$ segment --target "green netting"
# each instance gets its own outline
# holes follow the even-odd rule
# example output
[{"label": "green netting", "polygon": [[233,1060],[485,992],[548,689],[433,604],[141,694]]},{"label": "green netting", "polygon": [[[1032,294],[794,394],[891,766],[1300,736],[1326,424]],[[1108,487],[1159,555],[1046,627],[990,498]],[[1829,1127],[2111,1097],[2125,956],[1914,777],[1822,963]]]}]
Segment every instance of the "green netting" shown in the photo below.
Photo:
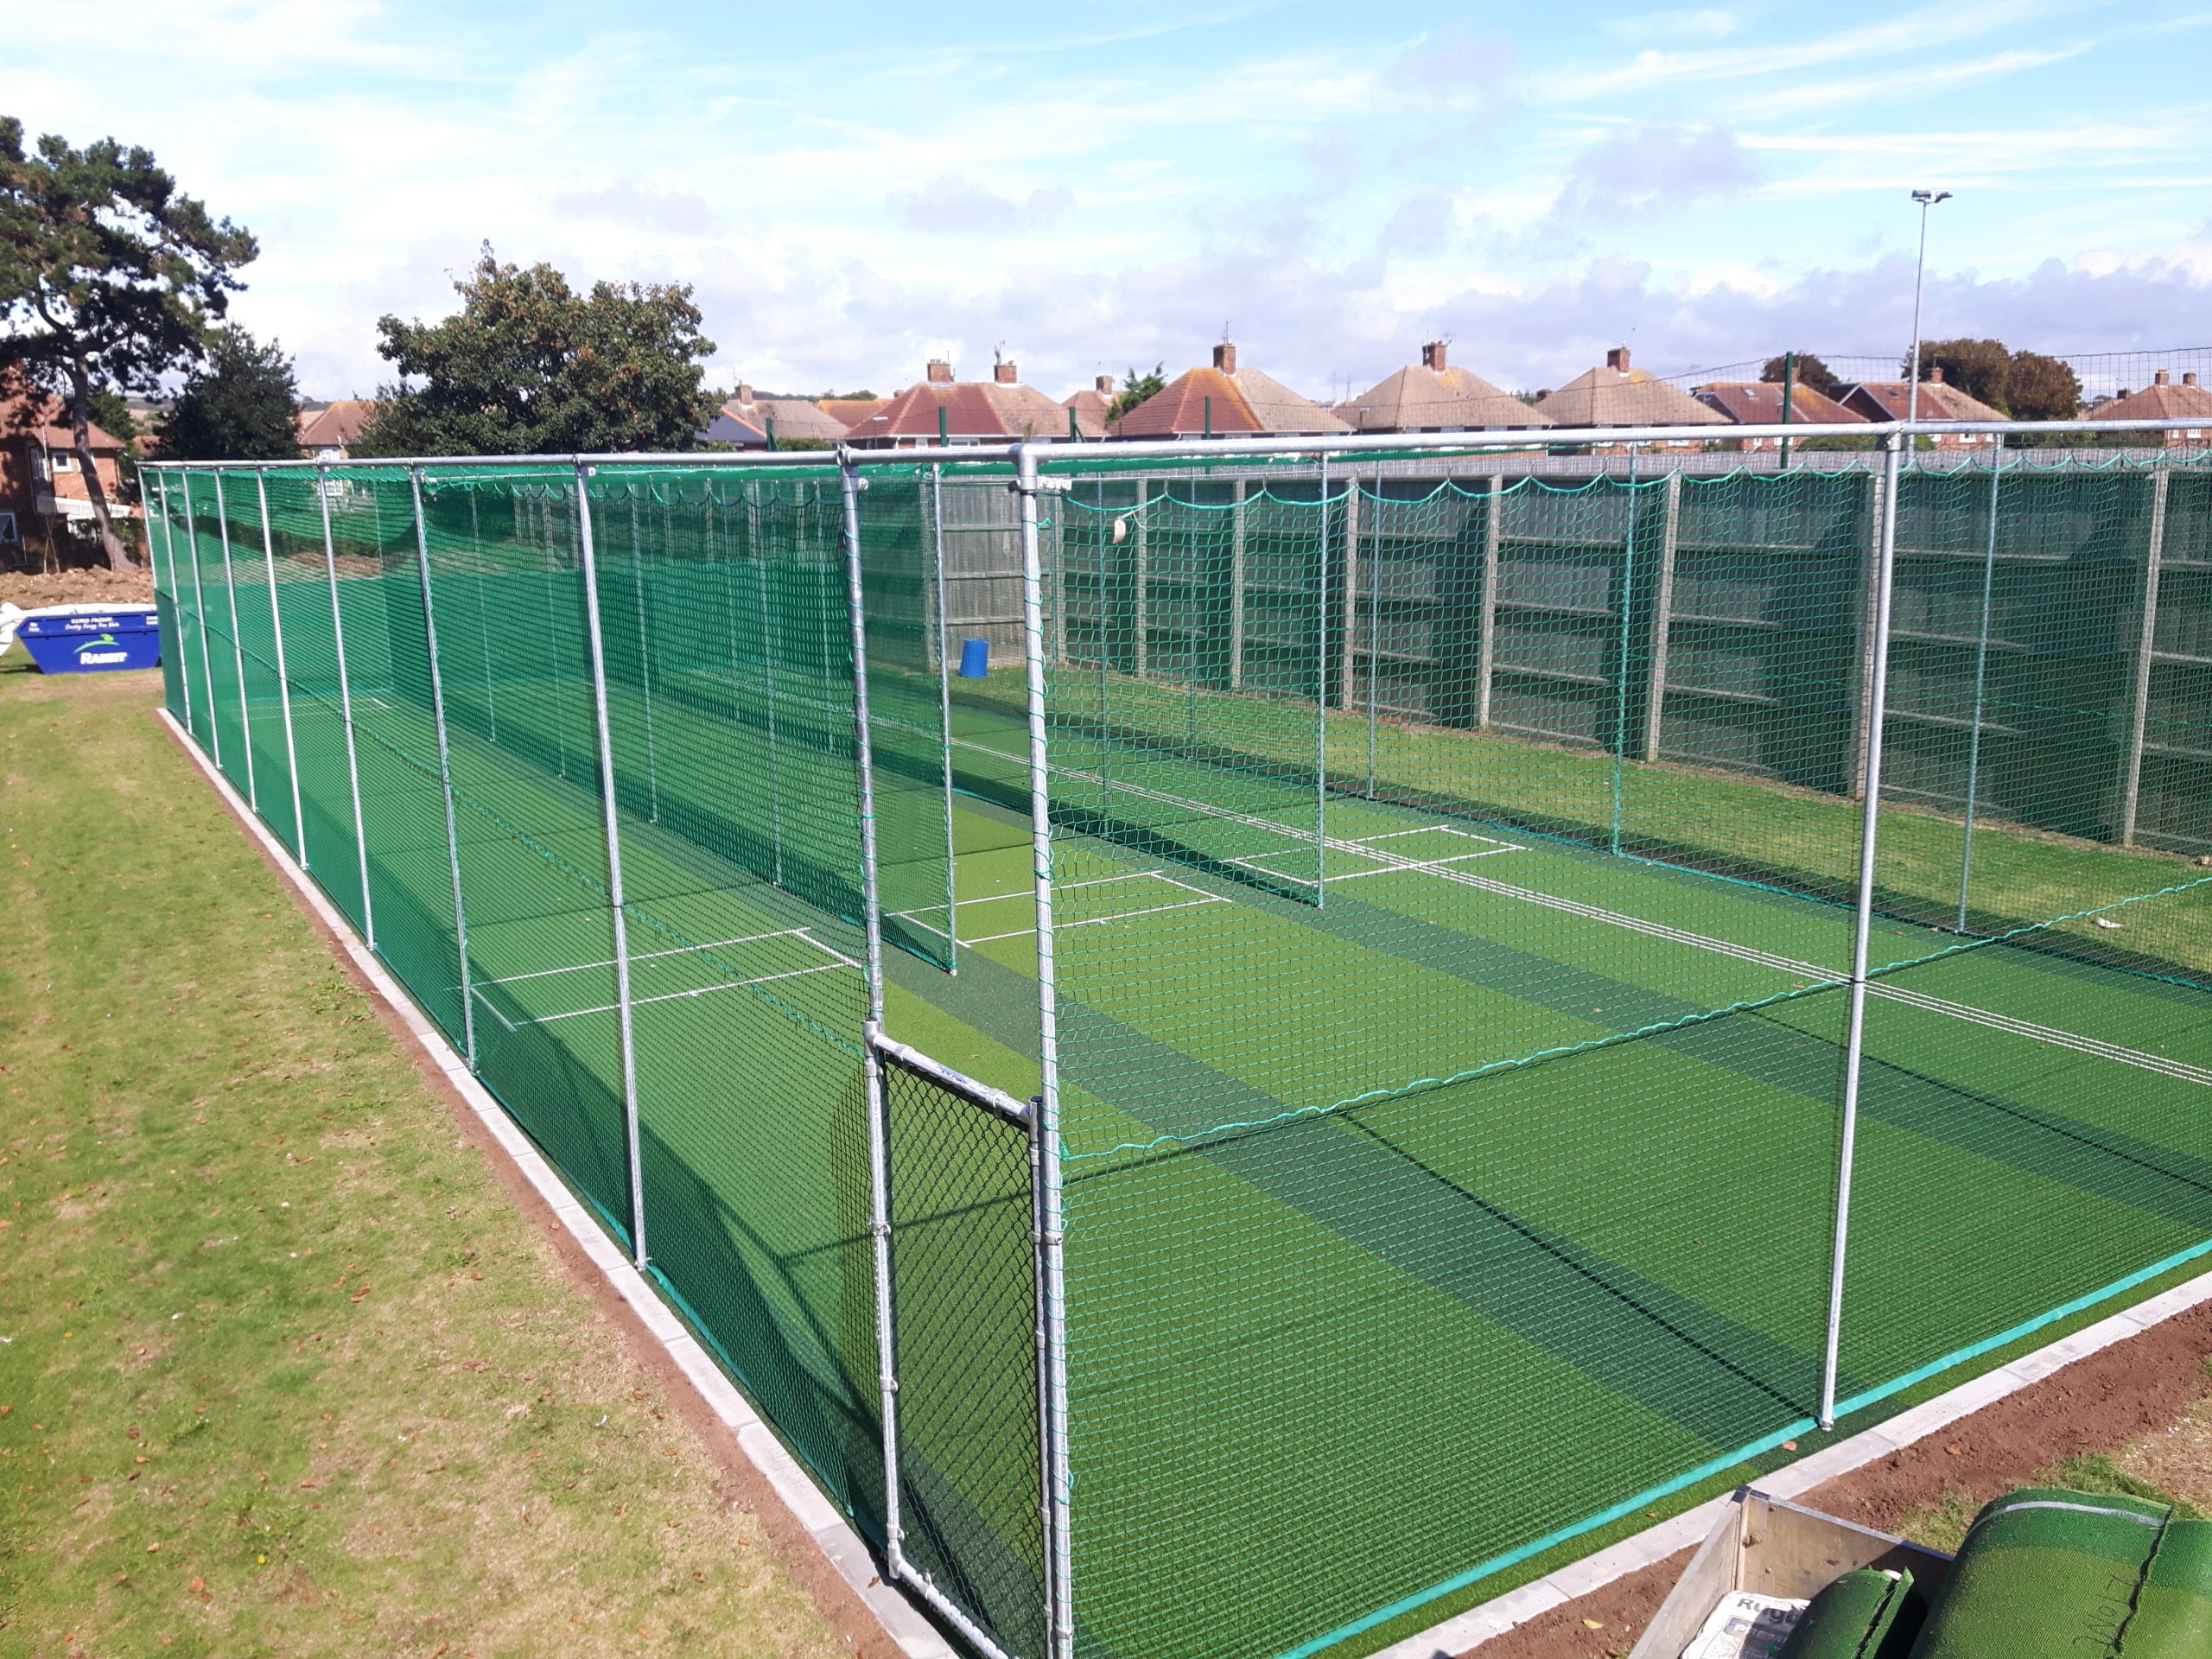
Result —
[{"label": "green netting", "polygon": [[[1065,1376],[1074,1646],[1084,1655],[1310,1654],[1810,1426],[1828,1384],[1850,1410],[2204,1250],[2212,1236],[2212,467],[1923,454],[1891,486],[1882,457],[1756,472],[1652,454],[1150,461],[1082,466],[1042,505],[1040,606],[1067,1267],[1063,1300],[1036,1308],[1023,1136],[918,1074],[888,1077],[893,1299],[908,1556],[1008,1653],[1047,1651],[1035,1315]],[[591,594],[572,467],[480,462],[425,472],[426,586],[410,478],[382,467],[267,474],[232,469],[166,474],[172,706],[331,893],[619,1235],[642,1194],[652,1265],[704,1338],[863,1525],[881,1527],[857,695],[866,690],[887,1030],[1018,1096],[1043,1083],[1019,527],[1005,463],[920,467],[891,457],[855,468],[864,685],[857,687],[841,470],[741,462],[590,468]],[[1824,1377],[1868,777],[1880,752],[1840,1354]],[[596,601],[631,991],[628,1092],[588,600]],[[642,1179],[633,1192],[623,1114],[635,1098]],[[954,672],[967,639],[988,647],[987,673]]]}]

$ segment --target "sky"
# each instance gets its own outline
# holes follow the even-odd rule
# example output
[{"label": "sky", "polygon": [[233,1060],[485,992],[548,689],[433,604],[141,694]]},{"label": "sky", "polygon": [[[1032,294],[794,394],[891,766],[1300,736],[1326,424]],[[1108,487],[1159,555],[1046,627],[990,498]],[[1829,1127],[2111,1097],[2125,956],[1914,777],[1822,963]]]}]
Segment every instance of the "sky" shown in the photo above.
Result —
[{"label": "sky", "polygon": [[1557,386],[1619,344],[1662,374],[1796,349],[1901,355],[1910,337],[1919,186],[1955,191],[1929,217],[1925,329],[2056,352],[2134,351],[2212,344],[2212,8],[2202,0],[1945,0],[1932,5],[1527,6],[1132,0],[1084,9],[989,3],[631,5],[374,3],[372,0],[108,0],[87,28],[12,27],[0,110],[79,143],[106,134],[149,147],[188,192],[260,240],[233,316],[295,354],[306,396],[369,395],[391,375],[377,351],[378,316],[440,317],[486,240],[503,261],[550,262],[578,281],[689,283],[715,342],[709,384],[802,392],[909,385],[934,355],[980,378],[998,351],[1055,397],[1102,373],[1205,362],[1215,341],[1312,396],[1361,391],[1444,337],[1452,359],[1513,390]]}]

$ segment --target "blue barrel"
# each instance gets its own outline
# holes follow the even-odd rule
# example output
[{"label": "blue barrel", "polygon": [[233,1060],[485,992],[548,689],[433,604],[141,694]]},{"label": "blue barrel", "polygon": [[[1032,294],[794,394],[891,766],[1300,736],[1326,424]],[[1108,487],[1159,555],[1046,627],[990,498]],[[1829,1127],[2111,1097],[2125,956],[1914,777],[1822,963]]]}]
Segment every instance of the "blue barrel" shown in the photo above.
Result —
[{"label": "blue barrel", "polygon": [[969,638],[963,640],[962,654],[958,673],[962,677],[978,678],[987,677],[989,670],[988,658],[989,649],[988,639],[980,638]]},{"label": "blue barrel", "polygon": [[22,617],[18,632],[34,661],[44,674],[154,668],[161,662],[158,613],[151,605],[128,604],[104,609],[77,606],[29,612]]}]

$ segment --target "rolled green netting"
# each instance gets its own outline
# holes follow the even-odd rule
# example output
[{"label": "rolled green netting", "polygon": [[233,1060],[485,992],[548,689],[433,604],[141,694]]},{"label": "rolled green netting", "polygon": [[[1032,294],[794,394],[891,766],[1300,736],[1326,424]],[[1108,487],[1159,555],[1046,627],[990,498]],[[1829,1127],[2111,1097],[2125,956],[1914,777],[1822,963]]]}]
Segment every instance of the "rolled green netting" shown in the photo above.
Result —
[{"label": "rolled green netting", "polygon": [[1948,1580],[1910,1653],[1913,1659],[2075,1659],[2106,1655],[2148,1659],[2205,1650],[2161,1645],[2146,1628],[2139,1641],[2131,1636],[2138,1604],[2170,1522],[2168,1506],[2119,1495],[2089,1495],[2062,1489],[2024,1487],[1985,1506],[1968,1531]]},{"label": "rolled green netting", "polygon": [[1779,1659],[1903,1659],[1916,1625],[1907,1612],[1914,1581],[1910,1573],[1866,1567],[1843,1574],[1817,1594],[1774,1656]]}]

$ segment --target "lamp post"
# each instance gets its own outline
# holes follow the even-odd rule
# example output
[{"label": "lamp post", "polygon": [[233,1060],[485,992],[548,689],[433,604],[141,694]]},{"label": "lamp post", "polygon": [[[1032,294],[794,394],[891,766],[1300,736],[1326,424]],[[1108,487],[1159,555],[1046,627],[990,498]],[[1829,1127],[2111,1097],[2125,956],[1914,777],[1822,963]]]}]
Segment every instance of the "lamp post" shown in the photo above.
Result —
[{"label": "lamp post", "polygon": [[1920,365],[1922,299],[1929,212],[1934,204],[1950,199],[1951,192],[1917,189],[1911,192],[1911,200],[1920,206],[1922,214],[1916,273],[1907,423],[1908,426],[1916,423]]}]

